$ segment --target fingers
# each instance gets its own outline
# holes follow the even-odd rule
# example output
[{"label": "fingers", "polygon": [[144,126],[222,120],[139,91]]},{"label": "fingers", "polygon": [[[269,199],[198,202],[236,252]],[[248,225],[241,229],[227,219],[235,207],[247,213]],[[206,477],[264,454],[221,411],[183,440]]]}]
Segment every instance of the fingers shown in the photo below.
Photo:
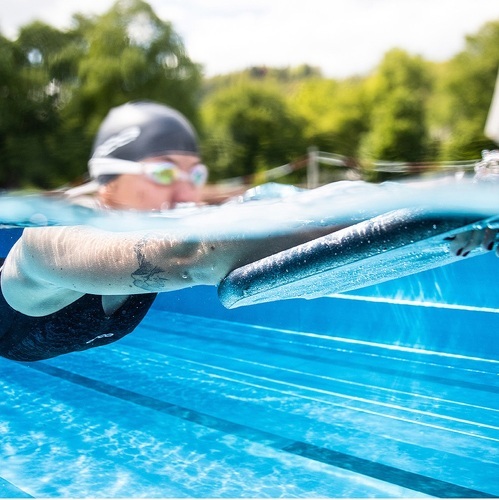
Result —
[{"label": "fingers", "polygon": [[[490,251],[494,249],[495,241],[498,231],[486,228],[486,229],[474,230],[460,233],[451,239],[450,250],[454,255],[464,257],[468,256],[471,251],[481,246],[485,250]],[[497,255],[499,258],[499,246],[496,250]]]},{"label": "fingers", "polygon": [[457,234],[450,244],[450,250],[454,255],[459,256],[466,257],[470,251],[479,246],[484,236],[484,230],[477,230],[473,231],[469,231]]},{"label": "fingers", "polygon": [[485,250],[489,251],[493,250],[495,242],[495,241],[498,231],[487,228],[484,232],[484,238],[482,242],[482,246]]}]

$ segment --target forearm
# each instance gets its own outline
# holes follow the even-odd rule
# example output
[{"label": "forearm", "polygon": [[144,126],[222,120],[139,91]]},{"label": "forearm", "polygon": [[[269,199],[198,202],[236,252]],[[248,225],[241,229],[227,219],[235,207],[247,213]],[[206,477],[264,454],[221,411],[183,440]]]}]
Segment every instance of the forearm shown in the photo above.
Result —
[{"label": "forearm", "polygon": [[143,233],[112,233],[86,227],[52,228],[27,229],[8,255],[2,273],[2,288],[5,298],[13,308],[25,314],[39,316],[54,312],[71,303],[86,293],[106,295],[125,295],[175,289],[184,281],[179,266],[183,258],[188,258],[190,249],[183,245],[183,253],[172,239],[162,238],[161,243],[152,235],[149,241]]},{"label": "forearm", "polygon": [[251,239],[224,241],[204,241],[201,233],[194,239],[157,232],[110,232],[82,226],[64,228],[56,227],[27,229],[7,257],[2,275],[2,286],[5,298],[13,308],[25,314],[39,316],[54,312],[71,303],[86,293],[102,295],[128,295],[141,293],[170,291],[201,284],[215,285],[234,268],[311,239],[325,233],[325,228],[319,232]]}]

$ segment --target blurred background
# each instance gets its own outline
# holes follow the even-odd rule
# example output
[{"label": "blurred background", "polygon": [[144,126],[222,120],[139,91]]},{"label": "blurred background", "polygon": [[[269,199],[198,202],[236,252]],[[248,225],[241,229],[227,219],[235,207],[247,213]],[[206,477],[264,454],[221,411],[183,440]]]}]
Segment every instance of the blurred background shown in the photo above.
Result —
[{"label": "blurred background", "polygon": [[[340,35],[340,43],[328,45],[328,39],[309,35],[311,26],[301,30],[296,1],[289,4],[295,21],[286,26],[286,2],[282,5],[280,30],[274,22],[258,23],[258,9],[264,5],[256,1],[253,24],[244,37],[236,37],[229,24],[219,25],[206,13],[202,34],[203,11],[192,17],[193,31],[189,35],[195,53],[200,55],[203,42],[210,48],[210,31],[220,44],[210,64],[191,55],[174,21],[158,14],[152,4],[139,0],[118,0],[105,11],[72,13],[66,26],[46,18],[20,23],[15,32],[0,19],[0,117],[0,189],[50,189],[84,182],[89,151],[96,129],[110,108],[133,99],[151,99],[176,107],[192,121],[199,133],[204,161],[210,168],[211,184],[248,186],[271,181],[313,186],[344,178],[364,178],[375,182],[399,175],[439,170],[448,163],[470,165],[483,151],[497,146],[483,134],[499,68],[499,6],[471,32],[459,34],[460,39],[451,55],[441,50],[456,32],[448,30],[445,16],[435,20],[435,2],[419,1],[418,16],[429,17],[440,26],[439,39],[430,39],[416,16],[412,26],[414,36],[436,48],[434,53],[422,47],[387,46],[386,29],[401,30],[395,17],[382,26],[376,24],[373,8],[375,1],[355,0],[366,16],[352,19],[347,30],[333,18],[327,25]],[[298,64],[282,64],[270,47],[275,45],[296,55]],[[370,53],[371,45],[376,47],[379,60],[369,63],[360,53]],[[484,0],[466,2],[471,20],[475,11]],[[264,54],[267,43],[269,59],[260,56],[261,63],[248,57],[246,53]],[[463,2],[443,2],[451,9]],[[231,16],[240,14],[234,1]],[[17,1],[18,7],[28,7],[30,2]],[[409,10],[404,25],[416,14]],[[384,6],[405,3],[383,1]],[[322,16],[319,10],[314,13],[318,23]],[[211,6],[213,14],[220,1]]]}]

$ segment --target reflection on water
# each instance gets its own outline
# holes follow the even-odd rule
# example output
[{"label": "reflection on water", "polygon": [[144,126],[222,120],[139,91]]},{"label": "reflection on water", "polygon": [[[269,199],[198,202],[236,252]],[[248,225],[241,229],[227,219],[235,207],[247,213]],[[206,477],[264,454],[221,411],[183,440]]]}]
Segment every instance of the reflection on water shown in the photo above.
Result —
[{"label": "reflection on water", "polygon": [[[485,293],[474,275],[477,268],[453,267],[438,269],[422,283],[419,277],[402,282],[382,284],[387,280],[424,271],[463,259],[451,256],[448,243],[439,235],[452,228],[442,229],[448,220],[466,220],[467,228],[499,227],[499,185],[495,183],[476,183],[471,179],[452,176],[436,180],[375,184],[358,181],[341,181],[312,190],[302,190],[289,186],[271,183],[251,189],[245,195],[218,206],[193,207],[189,206],[163,212],[112,211],[78,205],[60,197],[0,195],[0,227],[4,228],[0,240],[2,256],[19,234],[15,227],[86,224],[112,231],[150,230],[163,231],[194,240],[242,238],[290,232],[300,229],[324,226],[349,226],[392,211],[391,220],[368,222],[362,248],[344,244],[349,238],[349,228],[334,242],[318,250],[311,244],[275,261],[271,258],[232,273],[219,289],[222,302],[229,308],[292,297],[310,298],[358,290],[359,300],[367,297],[398,301],[417,301],[421,304],[454,304],[494,309],[499,307],[493,295]],[[414,225],[414,208],[438,217],[438,224]],[[398,226],[396,235],[392,230],[389,240],[377,234],[378,229],[394,223]],[[467,288],[455,286],[463,277],[463,268],[468,281]],[[480,247],[472,255],[485,253]],[[406,245],[412,245],[410,254],[405,249]],[[365,264],[359,267],[354,263],[360,260]],[[487,269],[483,279],[492,275]],[[341,271],[336,270],[340,263],[343,267]],[[464,226],[457,221],[456,228]],[[456,300],[456,290],[461,292]]]},{"label": "reflection on water", "polygon": [[449,178],[437,181],[372,184],[359,181],[344,181],[331,184],[312,190],[297,190],[284,185],[272,184],[261,186],[242,197],[222,205],[197,208],[189,207],[163,212],[145,213],[130,211],[111,211],[88,208],[59,198],[36,195],[25,196],[4,194],[0,196],[0,226],[13,227],[87,224],[109,230],[125,231],[139,229],[154,229],[171,230],[188,235],[195,239],[206,237],[247,237],[275,232],[284,232],[304,227],[349,224],[400,208],[421,207],[440,213],[460,213],[477,214],[485,218],[499,214],[498,186],[489,183],[477,184],[470,180]]}]

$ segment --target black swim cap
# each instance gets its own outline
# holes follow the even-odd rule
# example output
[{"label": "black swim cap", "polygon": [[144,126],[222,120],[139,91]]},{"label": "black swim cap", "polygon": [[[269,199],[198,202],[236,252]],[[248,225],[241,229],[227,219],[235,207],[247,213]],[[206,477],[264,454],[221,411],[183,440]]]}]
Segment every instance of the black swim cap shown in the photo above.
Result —
[{"label": "black swim cap", "polygon": [[140,161],[148,157],[160,156],[166,154],[189,154],[198,155],[197,139],[195,130],[186,118],[179,112],[165,105],[149,101],[138,101],[128,103],[111,109],[99,128],[92,150],[92,158],[114,158],[132,161]]}]

